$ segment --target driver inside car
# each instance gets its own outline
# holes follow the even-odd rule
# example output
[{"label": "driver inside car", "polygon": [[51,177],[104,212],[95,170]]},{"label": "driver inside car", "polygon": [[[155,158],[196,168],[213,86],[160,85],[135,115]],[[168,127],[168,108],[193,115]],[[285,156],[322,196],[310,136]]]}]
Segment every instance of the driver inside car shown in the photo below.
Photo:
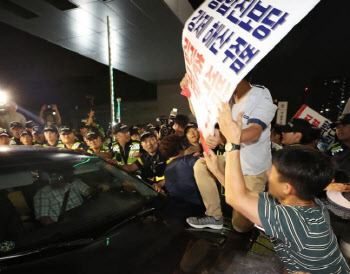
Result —
[{"label": "driver inside car", "polygon": [[[47,225],[58,222],[63,219],[65,212],[83,204],[84,200],[83,198],[91,196],[93,193],[93,189],[84,183],[79,179],[75,178],[71,181],[69,176],[58,173],[51,173],[49,176],[49,184],[38,190],[34,197],[34,202],[35,218],[43,225]],[[104,192],[110,190],[102,185],[97,186]]]}]

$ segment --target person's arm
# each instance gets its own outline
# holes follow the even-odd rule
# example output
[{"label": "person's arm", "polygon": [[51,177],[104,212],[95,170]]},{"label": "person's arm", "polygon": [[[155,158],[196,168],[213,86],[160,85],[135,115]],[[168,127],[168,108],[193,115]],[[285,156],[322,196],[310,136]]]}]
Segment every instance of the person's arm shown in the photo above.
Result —
[{"label": "person's arm", "polygon": [[45,124],[44,116],[44,112],[46,109],[46,105],[43,105],[41,108],[39,115],[40,120],[41,124]]},{"label": "person's arm", "polygon": [[59,125],[61,124],[61,117],[57,107],[57,105],[53,105],[53,110],[57,113],[55,114],[56,120],[56,124]]},{"label": "person's arm", "polygon": [[[257,225],[262,226],[258,211],[258,203],[259,199],[258,194],[251,191],[246,187],[241,167],[240,158],[240,150],[235,150],[226,153],[225,183],[226,198],[226,202],[242,214],[251,221]],[[232,120],[231,109],[229,103],[222,103],[222,110],[219,110],[218,122],[219,122],[221,132],[223,133],[227,141],[238,145],[241,143],[242,127],[242,117],[243,113],[239,114],[237,121]]]},{"label": "person's arm", "polygon": [[217,179],[224,187],[225,185],[225,175],[220,171],[218,162],[218,158],[216,154],[211,150],[209,150],[209,153],[204,155],[206,162],[207,167],[209,170]]},{"label": "person's arm", "polygon": [[263,129],[262,126],[256,123],[250,123],[248,128],[242,130],[241,141],[239,142],[244,143],[248,143],[257,141],[260,137],[262,133]]},{"label": "person's arm", "polygon": [[89,113],[89,115],[88,119],[86,123],[86,126],[91,126],[93,123],[93,118],[94,114],[95,114],[93,110],[91,109]]}]

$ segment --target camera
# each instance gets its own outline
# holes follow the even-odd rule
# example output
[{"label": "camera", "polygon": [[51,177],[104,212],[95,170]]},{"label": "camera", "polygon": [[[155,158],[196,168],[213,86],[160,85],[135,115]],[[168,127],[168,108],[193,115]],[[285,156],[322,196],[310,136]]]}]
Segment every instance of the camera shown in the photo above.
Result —
[{"label": "camera", "polygon": [[53,109],[52,108],[52,104],[51,106],[50,104],[45,107],[49,110]]},{"label": "camera", "polygon": [[174,131],[172,127],[173,127],[175,119],[177,115],[177,109],[175,108],[174,107],[170,113],[169,118],[166,118],[164,115],[157,118],[156,121],[160,123],[160,133],[161,137],[167,136],[173,133]]}]

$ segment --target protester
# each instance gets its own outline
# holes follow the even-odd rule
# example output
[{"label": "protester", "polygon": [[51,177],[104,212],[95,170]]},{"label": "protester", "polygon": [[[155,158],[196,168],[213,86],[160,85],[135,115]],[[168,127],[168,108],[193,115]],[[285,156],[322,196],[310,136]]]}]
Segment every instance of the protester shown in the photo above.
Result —
[{"label": "protester", "polygon": [[200,155],[203,151],[202,147],[199,141],[200,139],[200,135],[198,129],[198,127],[196,123],[188,123],[185,128],[184,133],[188,141],[188,145],[189,144],[184,153],[186,155],[192,155],[196,156]]},{"label": "protester", "polygon": [[[232,108],[232,117],[236,118],[241,111],[245,111],[244,120],[244,127],[242,135],[242,155],[241,153],[242,168],[246,185],[252,191],[264,191],[267,180],[266,171],[270,169],[271,163],[270,124],[275,114],[277,107],[273,103],[269,90],[261,86],[251,85],[249,81],[250,75],[247,75],[237,86],[230,101]],[[194,170],[196,181],[206,208],[206,212],[204,217],[195,217],[187,219],[188,224],[196,228],[202,228],[207,227],[215,229],[222,229],[223,225],[223,218],[220,201],[220,197],[215,177],[208,171],[205,160],[198,160],[194,166]],[[237,211],[233,211],[232,224],[234,229],[239,232],[248,232],[254,225]],[[207,136],[206,141],[207,145],[212,149],[216,148],[219,144],[226,142],[221,138],[220,131],[214,136]],[[225,160],[222,155],[219,159],[222,170],[225,164]],[[231,147],[225,147],[225,151],[230,151]],[[185,82],[181,82],[182,87]]]},{"label": "protester", "polygon": [[188,116],[182,114],[178,114],[175,118],[173,128],[175,132],[175,135],[180,136],[184,136],[184,131],[186,126],[189,122],[189,120]]},{"label": "protester", "polygon": [[140,142],[131,140],[130,135],[129,127],[123,123],[119,123],[113,128],[114,132],[113,136],[118,140],[112,144],[113,156],[114,161],[119,165],[129,165],[133,163],[137,160],[140,155]]},{"label": "protester", "polygon": [[203,202],[200,195],[197,185],[195,181],[193,167],[195,163],[199,158],[191,155],[185,156],[182,138],[180,136],[172,135],[164,137],[160,144],[159,150],[163,157],[168,159],[164,173],[165,177],[165,182],[164,186],[167,192],[172,197],[190,204],[203,206]]},{"label": "protester", "polygon": [[86,135],[87,143],[89,147],[87,150],[87,153],[94,154],[100,157],[109,159],[112,158],[112,152],[106,144],[105,146],[102,142],[102,139],[98,131],[91,130],[86,133]]},{"label": "protester", "polygon": [[33,145],[40,146],[42,146],[45,142],[45,138],[43,130],[40,126],[35,126],[32,128],[33,140]]},{"label": "protester", "polygon": [[26,130],[23,130],[20,135],[20,142],[25,146],[32,146],[33,144],[33,137],[30,131]]},{"label": "protester", "polygon": [[293,118],[286,125],[282,127],[282,134],[283,138],[282,140],[282,144],[286,146],[293,145],[305,145],[309,144],[312,140],[312,128],[311,124],[307,121],[303,119],[299,118]]},{"label": "protester", "polygon": [[7,132],[6,130],[2,130],[0,133],[0,146],[5,145],[9,145],[10,143],[10,136]]},{"label": "protester", "polygon": [[243,133],[242,128],[243,123],[242,119],[243,113],[238,114],[237,121],[232,120],[230,104],[224,103],[220,112],[218,119],[221,131],[226,138],[227,142],[234,145],[234,150],[227,151],[226,160],[225,176],[220,170],[217,157],[212,151],[205,155],[208,167],[216,177],[225,184],[226,194],[226,202],[252,222],[264,228],[266,234],[270,236],[276,252],[284,264],[287,273],[297,272],[316,273],[349,273],[350,270],[340,250],[329,220],[329,215],[322,202],[315,196],[320,192],[332,181],[334,173],[329,157],[318,151],[304,146],[290,146],[274,153],[272,168],[269,172],[269,193],[264,192],[256,193],[250,190],[246,186],[241,166],[242,162],[240,155],[240,146],[242,146]]},{"label": "protester", "polygon": [[57,127],[53,125],[46,125],[44,128],[45,143],[42,145],[45,147],[61,147],[63,146],[60,140],[59,141],[59,136]]},{"label": "protester", "polygon": [[10,123],[10,131],[13,137],[11,138],[10,145],[21,145],[20,139],[20,135],[23,129],[23,127],[21,123],[16,121]]},{"label": "protester", "polygon": [[41,124],[48,125],[53,125],[60,126],[61,122],[61,118],[57,105],[53,104],[55,105],[43,105],[41,108],[39,116]]},{"label": "protester", "polygon": [[[163,211],[167,213],[164,216],[167,223],[173,231],[182,231],[184,226],[183,225],[187,217],[195,215],[199,215],[204,213],[205,209],[202,199],[195,181],[193,167],[198,158],[191,155],[184,156],[183,140],[180,136],[170,135],[163,138],[160,144],[159,151],[164,158],[169,158],[164,173],[165,179],[163,189],[169,196],[167,205]],[[162,191],[161,187],[162,182],[154,185],[157,191]]]},{"label": "protester", "polygon": [[5,128],[8,132],[10,129],[10,124],[14,121],[20,123],[22,128],[25,126],[26,120],[24,116],[20,113],[17,112],[17,104],[14,102],[10,102],[6,104],[7,112],[7,113],[3,115],[0,115],[0,127]]},{"label": "protester", "polygon": [[75,140],[75,136],[73,132],[73,129],[69,126],[63,126],[59,129],[60,139],[62,142],[63,143],[56,146],[59,147],[71,149],[76,150],[74,149],[86,150],[87,148],[87,146],[85,144]]}]

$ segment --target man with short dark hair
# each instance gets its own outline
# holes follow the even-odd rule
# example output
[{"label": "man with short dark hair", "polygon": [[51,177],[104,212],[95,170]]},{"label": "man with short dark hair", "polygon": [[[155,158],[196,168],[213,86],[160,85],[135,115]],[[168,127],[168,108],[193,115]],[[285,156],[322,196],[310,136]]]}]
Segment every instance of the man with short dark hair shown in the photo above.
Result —
[{"label": "man with short dark hair", "polygon": [[44,128],[45,143],[42,145],[45,147],[62,147],[62,144],[60,140],[59,141],[59,136],[57,127],[53,125],[46,125]]},{"label": "man with short dark hair", "polygon": [[112,151],[109,149],[110,148],[102,143],[102,139],[98,131],[97,130],[95,131],[91,130],[87,132],[86,132],[85,136],[88,143],[87,143],[89,147],[87,150],[87,153],[94,154],[100,157],[110,159],[112,156]]},{"label": "man with short dark hair", "polygon": [[310,123],[304,119],[298,118],[293,118],[286,124],[288,125],[283,126],[281,130],[283,135],[282,144],[286,146],[293,145],[304,145],[309,144],[312,140],[311,135],[312,137],[312,127]]},{"label": "man with short dark hair", "polygon": [[23,127],[21,123],[16,121],[10,123],[10,131],[13,137],[11,138],[10,145],[21,145],[20,139],[20,135],[23,129]]},{"label": "man with short dark hair", "polygon": [[21,143],[25,146],[32,146],[33,144],[33,137],[30,131],[27,130],[23,130],[20,135],[20,139]]},{"label": "man with short dark hair", "polygon": [[266,234],[270,236],[276,252],[283,262],[286,272],[291,273],[299,272],[304,273],[350,273],[350,270],[339,248],[336,237],[331,227],[328,211],[316,196],[333,180],[334,172],[329,157],[319,151],[303,146],[290,146],[278,151],[273,155],[272,168],[268,173],[269,193],[263,192],[258,193],[251,191],[246,187],[242,173],[240,155],[242,132],[242,113],[238,116],[237,121],[231,119],[231,108],[226,102],[219,111],[218,121],[222,132],[232,149],[226,152],[226,162],[225,175],[220,170],[216,155],[211,151],[205,155],[208,167],[215,176],[225,185],[226,195],[226,202],[252,222],[264,228]]},{"label": "man with short dark hair", "polygon": [[185,115],[181,114],[178,114],[175,118],[173,128],[175,132],[175,135],[180,136],[184,136],[184,131],[186,126],[189,122],[189,117]]}]

